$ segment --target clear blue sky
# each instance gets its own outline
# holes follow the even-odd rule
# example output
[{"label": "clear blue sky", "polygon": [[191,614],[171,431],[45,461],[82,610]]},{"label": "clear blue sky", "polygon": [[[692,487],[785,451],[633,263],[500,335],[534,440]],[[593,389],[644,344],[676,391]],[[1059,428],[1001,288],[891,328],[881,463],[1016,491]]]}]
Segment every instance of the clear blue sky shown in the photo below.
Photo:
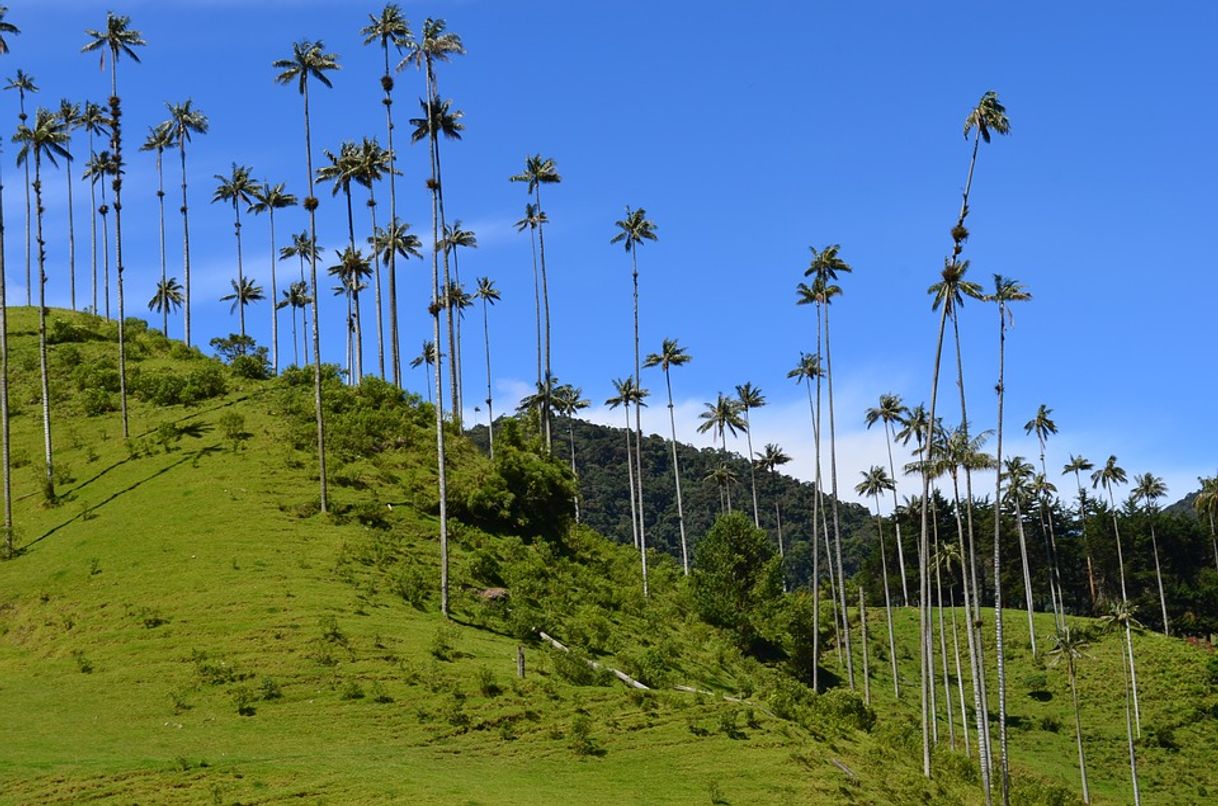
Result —
[{"label": "clear blue sky", "polygon": [[[915,402],[927,399],[936,322],[925,291],[943,264],[969,154],[960,123],[982,92],[995,88],[1008,108],[1013,132],[981,151],[970,218],[972,278],[988,285],[995,271],[1023,281],[1035,299],[1018,306],[1008,343],[1008,430],[1017,433],[1041,401],[1052,407],[1062,433],[1049,444],[1053,468],[1071,451],[1101,461],[1114,452],[1128,471],[1165,475],[1173,501],[1218,467],[1212,408],[1218,389],[1204,340],[1213,335],[1218,167],[1214,154],[1217,8],[1213,3],[934,3],[516,3],[470,0],[402,4],[414,27],[427,15],[445,16],[470,53],[439,70],[441,91],[465,112],[466,138],[443,146],[447,209],[477,232],[481,246],[461,259],[464,276],[491,275],[505,296],[492,315],[498,410],[510,408],[535,371],[529,241],[511,228],[526,202],[523,186],[506,182],[531,151],[555,158],[564,181],[546,197],[557,375],[600,404],[631,364],[629,263],[621,249],[607,244],[625,204],[645,207],[661,237],[640,253],[644,349],[677,336],[696,359],[674,377],[683,434],[691,439],[700,403],[747,380],[761,386],[772,404],[755,415],[755,442],[776,441],[798,458],[794,472],[808,476],[809,434],[803,392],[784,376],[815,337],[812,310],[792,304],[810,246],[838,243],[854,270],[832,312],[844,487],[852,487],[860,468],[883,460],[883,439],[861,427],[862,409],[888,390]],[[236,160],[304,195],[301,102],[294,89],[274,85],[272,65],[299,38],[321,38],[344,67],[314,98],[314,155],[347,139],[383,134],[379,51],[359,43],[371,2],[134,1],[114,4],[148,40],[140,64],[119,64],[127,134],[125,242],[132,313],[141,311],[159,274],[152,156],[133,148],[148,126],[164,118],[163,102],[191,98],[210,116],[212,132],[197,139],[190,156],[197,330],[206,337],[237,329],[220,297],[236,270],[229,209],[208,203],[216,175]],[[81,55],[85,27],[103,26],[107,4],[73,0],[10,1],[9,20],[23,29],[1,61],[4,77],[25,68],[43,89],[32,103],[105,98],[109,85],[94,56]],[[992,306],[970,303],[961,318],[973,427],[993,427],[998,315]],[[66,303],[66,198],[61,174],[47,176],[50,292],[53,305]],[[10,301],[24,301],[21,184],[6,142],[4,160]],[[429,216],[424,148],[402,144],[399,214],[425,234]],[[416,260],[402,273],[403,353],[412,357],[427,334],[425,264]],[[247,272],[269,280],[265,223],[249,218],[245,229]],[[412,70],[397,77],[398,132],[416,111],[423,80]],[[324,194],[319,241],[338,246],[344,238],[344,209]],[[480,317],[467,319],[468,387],[481,386]],[[339,303],[326,299],[327,359],[342,358]],[[88,261],[86,186],[77,184],[78,272]],[[170,274],[182,275],[176,200],[168,208]],[[255,337],[270,338],[266,304],[248,314]],[[16,125],[17,97],[0,95],[0,119]],[[281,233],[303,228],[300,209],[282,215]],[[651,430],[663,431],[662,409],[653,398]],[[1032,455],[1035,444],[1017,438],[1013,449]],[[643,380],[659,394],[659,376]]]}]

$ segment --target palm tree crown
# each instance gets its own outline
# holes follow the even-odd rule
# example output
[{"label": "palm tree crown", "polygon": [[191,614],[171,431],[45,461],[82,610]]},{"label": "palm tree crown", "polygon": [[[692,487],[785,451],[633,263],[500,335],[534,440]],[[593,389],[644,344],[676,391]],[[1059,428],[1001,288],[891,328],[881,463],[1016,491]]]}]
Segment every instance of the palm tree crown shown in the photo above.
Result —
[{"label": "palm tree crown", "polygon": [[657,240],[655,223],[646,217],[646,211],[642,207],[634,210],[627,206],[625,218],[614,222],[620,231],[611,238],[610,243],[623,243],[626,252],[632,252],[646,240]]}]

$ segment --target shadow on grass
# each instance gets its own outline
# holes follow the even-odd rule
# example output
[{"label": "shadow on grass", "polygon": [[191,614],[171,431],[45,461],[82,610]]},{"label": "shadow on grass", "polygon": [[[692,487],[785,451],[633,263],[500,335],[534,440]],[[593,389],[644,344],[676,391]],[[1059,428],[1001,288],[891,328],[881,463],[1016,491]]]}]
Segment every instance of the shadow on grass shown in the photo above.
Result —
[{"label": "shadow on grass", "polygon": [[150,475],[114,492],[94,505],[83,510],[67,520],[53,527],[37,538],[22,546],[16,553],[23,554],[42,541],[76,521],[91,517],[97,510],[125,494],[136,490],[148,482],[165,474],[188,461],[197,466],[198,461],[206,456],[222,451],[219,445],[213,445],[201,448],[197,451],[186,453],[172,463],[163,467]]}]

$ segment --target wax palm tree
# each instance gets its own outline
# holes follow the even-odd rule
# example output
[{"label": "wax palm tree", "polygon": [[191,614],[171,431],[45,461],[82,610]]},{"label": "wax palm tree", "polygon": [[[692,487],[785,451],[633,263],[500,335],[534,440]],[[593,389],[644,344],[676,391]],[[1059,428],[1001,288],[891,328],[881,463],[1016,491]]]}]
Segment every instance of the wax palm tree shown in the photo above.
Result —
[{"label": "wax palm tree", "polygon": [[954,243],[953,259],[958,256],[969,233],[963,224],[969,212],[968,202],[981,140],[987,144],[991,142],[992,133],[1007,135],[1010,131],[1010,124],[1005,108],[1000,102],[995,91],[991,90],[984,93],[978,103],[967,115],[963,127],[963,133],[966,140],[972,132],[974,136],[973,148],[962,198],[962,207],[956,226],[951,230]]},{"label": "wax palm tree", "polygon": [[[818,349],[818,354],[801,353],[799,363],[787,373],[787,377],[795,379],[797,383],[804,383],[806,388],[814,443],[815,465],[812,529],[812,576],[813,622],[819,625],[820,587],[819,559],[820,555],[818,532],[821,518],[823,491],[821,471],[821,440],[819,404],[814,407],[812,389],[815,381],[818,403],[820,395],[820,380],[823,375]],[[812,688],[819,692],[819,630],[813,630]],[[829,561],[830,579],[832,584],[832,562]],[[818,348],[821,331],[818,325]],[[836,602],[836,596],[831,600]]]},{"label": "wax palm tree", "polygon": [[153,296],[148,303],[148,310],[162,313],[163,321],[167,318],[169,311],[179,309],[183,301],[183,288],[176,278],[168,278],[157,283],[156,290]]},{"label": "wax palm tree", "polygon": [[[646,405],[645,400],[650,391],[636,385],[633,378],[628,377],[624,380],[620,379],[613,380],[616,396],[605,401],[610,408],[625,407],[626,418],[628,479],[631,487],[632,523],[637,527],[636,538],[636,546],[640,552],[642,568],[643,591],[645,598],[649,596],[647,554],[645,533],[642,529],[642,489],[641,480],[637,488],[638,501],[635,500],[636,491],[633,466],[630,455],[630,428],[629,417],[631,404],[635,407],[636,413],[641,407]],[[637,502],[637,519],[635,518]]]},{"label": "wax palm tree", "polygon": [[524,170],[510,177],[509,181],[526,183],[528,193],[533,195],[536,218],[536,234],[539,259],[541,296],[544,315],[544,366],[543,377],[551,372],[551,334],[550,311],[544,241],[544,223],[548,221],[541,200],[541,186],[545,184],[556,184],[562,181],[556,169],[556,162],[551,158],[544,158],[539,154],[526,156]]},{"label": "wax palm tree", "polygon": [[491,358],[489,334],[489,307],[497,303],[501,298],[500,293],[490,278],[482,277],[477,279],[477,289],[474,296],[482,302],[484,333],[484,346],[486,362],[487,382],[487,391],[486,402],[488,414],[488,442],[491,459],[494,459],[494,430],[493,401],[491,371]]},{"label": "wax palm tree", "polygon": [[327,149],[323,149],[323,155],[328,162],[317,170],[317,182],[331,182],[332,197],[342,192],[346,203],[349,246],[355,247],[353,208],[351,193],[351,183],[356,180],[359,169],[358,147],[353,141],[347,140],[342,143],[337,154]]},{"label": "wax palm tree", "polygon": [[[247,206],[252,204],[261,190],[259,183],[250,177],[250,168],[233,163],[229,176],[216,174],[215,178],[219,183],[213,194],[212,202],[223,202],[231,204],[234,212],[234,232],[237,250],[237,278],[235,287],[245,285],[243,269],[240,211],[242,203]],[[244,316],[244,303],[240,311],[240,332],[243,338],[246,334]]]},{"label": "wax palm tree", "polygon": [[[1127,482],[1127,475],[1124,469],[1119,466],[1115,455],[1110,455],[1104,466],[1095,470],[1091,476],[1093,489],[1100,486],[1107,490],[1117,548],[1121,593],[1120,605],[1130,608],[1126,585],[1122,545],[1119,528],[1118,511],[1115,505],[1113,487]],[[1136,670],[1132,642],[1132,629],[1128,620],[1124,621],[1126,637],[1132,695],[1133,713],[1138,735],[1140,736],[1140,710],[1137,689]]]},{"label": "wax palm tree", "polygon": [[[371,230],[370,243],[380,229],[377,224],[375,186],[390,170],[390,156],[386,150],[381,147],[375,138],[364,137],[358,147],[355,158],[355,180],[368,190],[368,199],[366,203],[370,214]],[[373,255],[371,262],[374,273],[374,299],[376,310],[376,322],[378,365],[378,372],[382,380],[386,380],[384,340],[384,326],[380,264]]]},{"label": "wax palm tree", "polygon": [[885,603],[889,642],[889,651],[895,698],[900,698],[898,673],[896,663],[896,654],[887,566],[887,558],[883,535],[883,519],[880,511],[879,498],[882,492],[895,490],[895,483],[882,466],[872,466],[869,470],[861,472],[862,479],[855,487],[855,491],[860,495],[872,497],[875,504],[876,525],[880,543],[880,560],[885,596]]},{"label": "wax palm tree", "polygon": [[1053,410],[1042,403],[1033,418],[1024,424],[1025,434],[1036,434],[1040,451],[1041,475],[1033,482],[1041,494],[1037,496],[1040,509],[1042,523],[1046,525],[1052,567],[1051,586],[1051,594],[1055,592],[1054,607],[1059,630],[1064,624],[1064,606],[1062,585],[1056,547],[1056,542],[1052,511],[1048,494],[1051,486],[1047,480],[1047,467],[1045,457],[1045,447],[1048,437],[1057,433],[1058,428],[1051,416]]},{"label": "wax palm tree", "polygon": [[[249,211],[256,214],[267,213],[269,221],[271,258],[270,262],[271,272],[271,299],[276,301],[278,294],[276,263],[277,254],[274,217],[275,210],[295,206],[298,202],[297,196],[287,192],[284,183],[271,184],[267,181],[257,185],[253,195],[254,201],[250,204]],[[272,307],[272,370],[277,375],[279,370],[279,354],[278,319],[277,312],[280,306],[277,304]],[[295,350],[295,334],[293,345]]]},{"label": "wax palm tree", "polygon": [[371,276],[372,271],[369,263],[360,250],[348,247],[341,251],[336,251],[337,263],[327,270],[330,275],[336,277],[340,282],[340,287],[348,302],[348,328],[353,340],[349,342],[349,367],[352,383],[357,383],[363,376],[362,361],[362,320],[359,297],[359,292],[367,287],[365,280]]},{"label": "wax palm tree", "polygon": [[138,64],[140,60],[134,49],[146,45],[139,32],[130,27],[130,18],[108,12],[105,30],[86,29],[86,34],[92,39],[82,47],[82,52],[101,51],[104,65],[106,50],[110,55],[111,81],[111,96],[109,100],[111,144],[115,161],[120,167],[113,180],[115,223],[115,258],[118,322],[120,405],[123,438],[129,438],[126,379],[126,353],[123,273],[122,202],[122,152],[121,101],[118,90],[117,71],[120,57],[124,55]]},{"label": "wax palm tree", "polygon": [[1201,477],[1197,478],[1202,488],[1194,498],[1193,503],[1195,511],[1200,519],[1203,513],[1208,516],[1216,569],[1218,569],[1218,532],[1215,527],[1216,516],[1218,516],[1218,476],[1209,478]]},{"label": "wax palm tree", "polygon": [[69,153],[66,147],[70,136],[64,123],[51,111],[40,108],[35,112],[33,127],[21,124],[13,140],[21,145],[17,158],[18,165],[28,165],[32,158],[34,165],[33,189],[35,196],[36,239],[39,288],[38,302],[41,391],[44,432],[45,466],[44,491],[47,501],[55,501],[53,464],[51,414],[49,396],[49,378],[45,296],[46,274],[45,270],[46,256],[45,241],[43,237],[42,166],[44,159],[53,166],[58,167],[57,158],[68,159]]},{"label": "wax palm tree", "polygon": [[[1033,616],[1033,594],[1023,519],[1022,501],[1028,497],[1034,470],[1031,464],[1026,462],[1022,456],[1013,456],[1002,460],[1003,472],[998,474],[1007,486],[1005,500],[1011,504],[1015,517],[1022,565],[1026,608],[1028,620],[1030,645],[1033,657],[1037,657],[1037,649]],[[1001,517],[1001,506],[996,511],[996,517]],[[1000,703],[1005,699],[1000,697]]]},{"label": "wax palm tree", "polygon": [[[332,83],[326,75],[328,71],[338,69],[337,56],[326,52],[321,41],[302,40],[294,43],[292,57],[275,61],[273,65],[279,72],[275,79],[277,83],[287,85],[295,82],[303,99],[308,193],[302,204],[309,213],[309,233],[311,274],[310,279],[310,295],[313,315],[312,332],[314,359],[314,395],[319,468],[320,510],[324,515],[328,510],[323,406],[322,399],[322,379],[318,307],[316,213],[318,203],[315,193],[312,157],[308,86],[310,77],[327,87],[332,87]],[[443,455],[441,451],[440,474],[443,480]]]},{"label": "wax palm tree", "polygon": [[[720,490],[721,504],[721,512],[731,512],[731,487],[738,482],[737,474],[726,461],[722,461],[714,467],[705,475],[704,480],[714,481]],[[726,509],[724,509],[723,501],[726,494]]]},{"label": "wax palm tree", "polygon": [[1149,521],[1158,590],[1160,600],[1164,635],[1170,635],[1169,623],[1155,529],[1155,520],[1158,510],[1157,501],[1167,495],[1167,488],[1162,478],[1157,477],[1150,473],[1134,476],[1133,499],[1142,501]]},{"label": "wax palm tree", "polygon": [[537,376],[539,384],[544,373],[544,349],[542,319],[541,284],[537,250],[537,229],[548,220],[544,212],[539,211],[535,204],[530,202],[525,205],[524,216],[513,224],[518,232],[529,231],[530,235],[535,311],[536,355]]},{"label": "wax palm tree", "polygon": [[[106,179],[117,174],[119,167],[109,150],[104,150],[91,156],[81,176],[91,184],[91,195],[96,195],[93,191],[100,182],[101,188],[101,203],[96,209],[96,215],[100,215],[102,223],[102,239],[103,267],[102,282],[105,316],[110,319],[110,295],[109,290],[110,260],[108,215],[110,211],[106,189]],[[98,278],[95,263],[93,274],[93,309],[95,313],[101,313],[98,304]]]},{"label": "wax palm tree", "polygon": [[[841,288],[835,285],[839,273],[849,273],[853,270],[839,255],[840,245],[832,244],[819,251],[810,246],[811,258],[804,274],[815,278],[812,289],[817,302],[818,315],[823,315],[825,377],[827,388],[829,411],[831,510],[833,521],[836,570],[839,582],[844,580],[841,545],[836,454],[836,437],[830,335],[829,309],[832,297],[841,294]],[[847,628],[844,632],[847,674],[851,689],[855,687],[849,628],[846,621]],[[844,584],[838,585],[842,614],[847,612]],[[818,341],[820,334],[818,318]]]},{"label": "wax palm tree", "polygon": [[[697,428],[698,433],[711,433],[713,440],[718,440],[721,448],[721,465],[727,466],[726,434],[730,432],[733,437],[737,436],[738,432],[747,430],[747,426],[741,414],[741,405],[739,400],[719,393],[715,402],[704,404],[704,410],[698,417],[703,421]],[[730,491],[727,491],[727,511],[731,512]],[[726,489],[721,488],[721,499]]]},{"label": "wax palm tree", "polygon": [[93,102],[86,102],[82,110],[80,125],[87,131],[89,146],[89,159],[81,175],[82,180],[89,180],[90,188],[91,260],[92,276],[92,309],[95,314],[99,312],[97,290],[98,282],[97,229],[98,205],[96,195],[96,188],[100,173],[89,174],[88,168],[96,162],[96,151],[94,145],[94,135],[109,137],[109,123],[101,106]]},{"label": "wax palm tree", "polygon": [[[230,314],[239,310],[242,322],[244,318],[244,309],[247,305],[265,299],[263,288],[255,283],[253,279],[244,277],[230,281],[232,292],[223,296],[219,300],[231,302],[230,309]],[[241,337],[245,336],[243,327]]]},{"label": "wax palm tree", "polygon": [[671,368],[683,366],[693,360],[688,352],[680,346],[677,340],[665,338],[659,352],[648,354],[642,366],[649,368],[659,366],[664,373],[668,400],[667,405],[670,417],[674,481],[676,494],[683,574],[689,576],[689,557],[685,526],[679,462],[677,451],[677,439],[675,425],[675,415],[670,372]]},{"label": "wax palm tree", "polygon": [[[869,430],[877,422],[883,422],[889,461],[889,473],[894,482],[891,491],[893,500],[894,514],[898,506],[895,479],[895,465],[892,452],[892,442],[896,425],[904,423],[909,411],[899,395],[887,393],[880,396],[878,406],[869,408],[865,411],[865,422]],[[894,517],[894,526],[896,534],[897,553],[902,591],[902,603],[908,605],[910,601],[906,579],[906,570],[903,552],[900,519]]]},{"label": "wax palm tree", "polygon": [[[31,190],[30,167],[28,162],[24,164],[25,172],[25,255],[26,301],[27,306],[32,305],[32,242],[33,214],[31,206]],[[17,90],[19,98],[19,129],[27,125],[28,117],[25,108],[25,98],[27,94],[33,94],[39,91],[34,78],[23,70],[17,69],[15,77],[9,79],[4,90]]]},{"label": "wax palm tree", "polygon": [[[474,232],[463,228],[461,220],[457,219],[449,226],[445,227],[442,242],[443,247],[451,256],[453,271],[453,288],[461,288],[461,283],[459,271],[458,250],[462,248],[477,248],[477,238]],[[461,324],[463,317],[459,308],[453,310],[451,305],[459,303],[461,296],[455,293],[448,298],[449,306],[448,316],[455,321],[455,342],[451,372],[455,382],[455,391],[454,406],[463,410],[464,399]]]},{"label": "wax palm tree", "polygon": [[573,500],[575,511],[576,522],[581,523],[579,501],[579,476],[576,463],[573,419],[578,412],[590,406],[590,401],[582,398],[582,389],[569,384],[564,384],[554,388],[551,393],[553,406],[559,415],[568,418],[569,439],[571,472],[576,484],[576,494]]},{"label": "wax palm tree", "polygon": [[[635,385],[641,388],[641,367],[639,349],[638,280],[638,268],[637,259],[638,249],[647,241],[654,241],[658,239],[655,223],[647,218],[645,209],[640,208],[633,210],[627,205],[625,217],[615,222],[618,232],[610,239],[610,243],[622,243],[625,250],[631,257],[633,292],[634,354]],[[639,487],[639,528],[640,542],[645,544],[645,515],[643,509],[641,449],[641,407],[636,403],[635,413],[637,478]],[[538,215],[545,215],[540,210]]]},{"label": "wax palm tree", "polygon": [[[150,126],[144,143],[140,146],[140,150],[155,152],[158,183],[157,193],[159,216],[159,240],[161,277],[160,283],[162,287],[167,281],[164,209],[163,153],[165,149],[173,146],[173,134],[170,122],[164,122],[154,126]],[[168,337],[168,308],[162,306],[162,333]]]},{"label": "wax palm tree", "polygon": [[[431,340],[424,340],[420,354],[410,361],[410,367],[414,369],[424,365],[429,371],[436,364],[439,359],[438,352],[436,348],[436,342]],[[425,381],[424,385],[427,393],[427,397],[429,404],[431,401],[430,383]]]},{"label": "wax palm tree", "polygon": [[[65,161],[64,171],[67,188],[68,206],[68,236],[70,304],[73,310],[77,309],[76,296],[76,257],[74,215],[73,186],[71,171],[71,159]],[[68,150],[71,150],[70,141],[73,131],[81,127],[82,118],[80,105],[65,98],[61,100],[57,114],[64,124],[69,136]]]},{"label": "wax palm tree", "polygon": [[[10,433],[8,383],[8,342],[7,315],[3,213],[3,183],[0,177],[0,453],[2,457],[4,510],[3,515],[4,541],[5,547],[4,556],[10,559],[14,554],[14,543],[12,509]],[[0,54],[7,54],[9,50],[6,35],[21,33],[16,26],[4,20],[8,8],[0,5]]]},{"label": "wax palm tree", "polygon": [[[776,444],[767,442],[762,451],[755,453],[754,463],[757,469],[763,472],[770,472],[774,481],[778,481],[778,467],[789,463],[792,459]],[[785,561],[785,548],[783,538],[780,500],[776,494],[774,503],[776,519],[776,533],[780,559]],[[786,581],[784,573],[783,586],[786,593]]]},{"label": "wax palm tree", "polygon": [[[736,386],[737,397],[745,422],[745,430],[749,457],[753,456],[753,452],[751,440],[751,428],[750,411],[755,408],[763,407],[766,402],[761,390],[747,381],[745,384]],[[750,460],[750,477],[755,527],[760,528],[755,471],[753,464]]]},{"label": "wax palm tree", "polygon": [[1068,462],[1063,468],[1062,475],[1075,474],[1079,505],[1079,526],[1086,557],[1090,598],[1093,609],[1096,605],[1097,595],[1093,564],[1086,529],[1086,494],[1085,489],[1081,482],[1081,473],[1092,470],[1094,465],[1084,457],[1076,457],[1071,454]]},{"label": "wax palm tree", "polygon": [[[1127,663],[1122,653],[1123,690],[1125,702],[1125,718],[1127,734],[1127,744],[1135,806],[1140,806],[1140,793],[1137,775],[1137,765],[1135,749],[1135,733],[1134,726],[1131,722],[1131,710],[1136,722],[1137,714],[1136,676],[1131,649]],[[1127,645],[1130,645],[1132,632],[1135,627],[1142,627],[1135,617],[1137,608],[1125,599],[1112,603],[1109,610],[1101,619],[1107,629],[1124,629]],[[1140,726],[1137,731],[1140,737]]]},{"label": "wax palm tree", "polygon": [[181,172],[181,195],[182,203],[180,208],[183,224],[184,314],[184,340],[187,346],[191,346],[191,266],[187,187],[186,146],[191,140],[193,134],[205,134],[208,130],[208,120],[204,113],[194,107],[191,99],[176,104],[166,103],[170,118],[175,144],[179,152]]},{"label": "wax palm tree", "polygon": [[1084,652],[1088,645],[1083,637],[1072,633],[1068,626],[1058,627],[1053,646],[1049,649],[1050,665],[1057,665],[1064,660],[1066,664],[1073,704],[1077,750],[1080,770],[1082,797],[1084,804],[1091,804],[1087,779],[1085,754],[1082,741],[1080,705],[1077,687],[1077,664],[1080,660],[1090,657]]},{"label": "wax palm tree", "polygon": [[[297,332],[297,311],[305,311],[310,301],[308,297],[308,285],[304,280],[293,281],[282,295],[282,299],[276,304],[276,308],[290,307],[292,312],[293,360],[293,366],[299,366],[299,359]],[[306,345],[306,362],[308,362]]]},{"label": "wax palm tree", "polygon": [[[384,72],[379,82],[384,93],[383,105],[385,109],[387,130],[387,149],[390,201],[390,220],[387,229],[393,231],[398,225],[396,206],[395,160],[396,156],[393,143],[394,122],[392,112],[394,81],[390,67],[389,48],[391,44],[400,53],[413,39],[407,20],[396,3],[387,3],[379,15],[369,14],[369,24],[361,30],[365,46],[379,41],[384,57]],[[394,385],[402,387],[397,301],[396,270],[396,252],[390,251],[387,255],[388,283],[391,375]]]}]

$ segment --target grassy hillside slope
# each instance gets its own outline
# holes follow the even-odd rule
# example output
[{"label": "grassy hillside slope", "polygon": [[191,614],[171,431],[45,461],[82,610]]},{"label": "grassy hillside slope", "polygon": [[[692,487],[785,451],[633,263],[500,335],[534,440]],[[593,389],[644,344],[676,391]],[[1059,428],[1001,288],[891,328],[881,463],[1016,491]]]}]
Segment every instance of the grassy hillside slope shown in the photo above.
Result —
[{"label": "grassy hillside slope", "polygon": [[[916,613],[898,613],[903,701],[894,702],[884,657],[883,610],[868,608],[874,717],[850,695],[812,696],[787,677],[778,658],[770,666],[741,655],[728,636],[699,622],[676,565],[656,558],[649,601],[638,591],[636,554],[581,529],[560,544],[492,528],[473,516],[453,525],[454,620],[441,619],[436,600],[438,550],[427,411],[372,384],[358,392],[332,389],[334,515],[318,516],[308,429],[311,392],[300,376],[273,381],[242,380],[223,369],[224,391],[187,405],[167,403],[168,375],[203,383],[215,363],[145,331],[131,348],[143,400],[132,401],[130,443],[121,440],[118,418],[94,392],[113,347],[111,325],[57,311],[59,342],[53,349],[58,503],[43,501],[34,312],[18,309],[12,319],[16,519],[20,554],[0,568],[0,802],[321,802],[977,803],[976,767],[959,755],[936,753],[937,779],[921,778],[916,723]],[[1146,802],[1203,802],[1218,786],[1215,698],[1202,649],[1144,634],[1136,638],[1146,737],[1138,747]],[[1068,802],[1076,789],[1071,711],[1063,673],[1035,664],[1019,643],[1021,614],[1009,614],[1012,733],[1017,803]],[[1095,802],[1120,803],[1128,796],[1117,641],[1099,638],[1080,674]],[[474,512],[473,496],[500,472],[470,445],[454,438],[453,485],[458,512]],[[652,691],[634,691],[524,636],[537,627],[654,685]],[[511,590],[511,606],[481,595],[496,583]],[[517,646],[525,646],[527,677],[515,678]],[[824,664],[837,670],[831,647]]]}]

